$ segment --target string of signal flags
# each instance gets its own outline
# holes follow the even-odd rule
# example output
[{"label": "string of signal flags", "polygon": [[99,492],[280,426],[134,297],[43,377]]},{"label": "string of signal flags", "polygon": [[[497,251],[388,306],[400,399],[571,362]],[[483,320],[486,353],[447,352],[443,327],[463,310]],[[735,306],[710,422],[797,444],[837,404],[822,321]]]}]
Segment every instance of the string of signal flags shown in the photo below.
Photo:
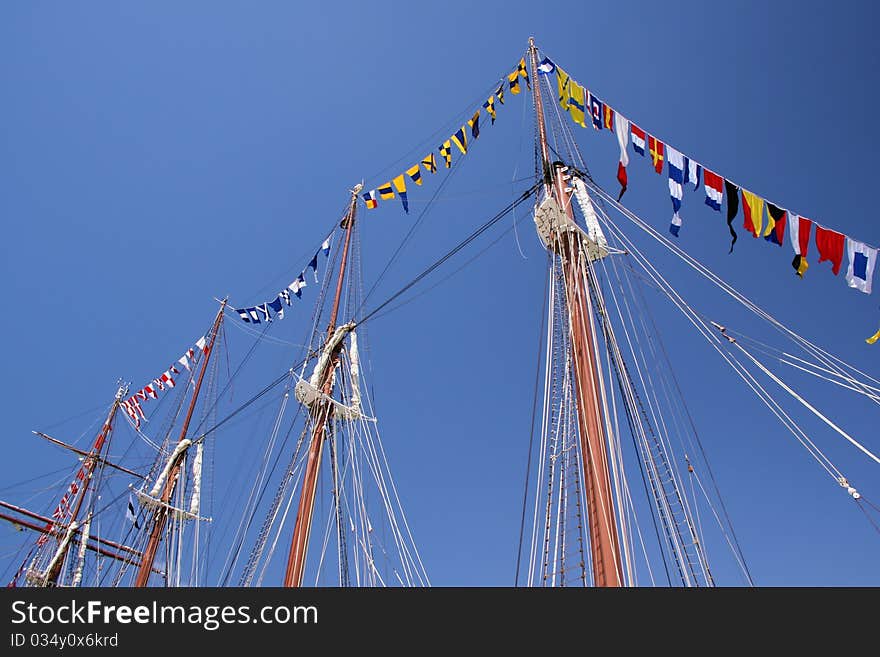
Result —
[{"label": "string of signal flags", "polygon": [[[505,88],[513,95],[521,94],[522,89],[520,80],[524,79],[526,87],[530,89],[530,82],[524,57],[514,70],[503,78],[499,86],[465,124],[441,144],[439,151],[446,168],[452,168],[453,143],[463,156],[467,152],[469,145],[479,137],[481,110],[485,110],[493,125],[497,117],[496,103],[504,104]],[[318,257],[322,252],[325,258],[329,256],[331,236],[328,235],[305,269],[285,288],[278,293],[274,299],[254,306],[234,309],[243,322],[253,324],[269,323],[276,319],[283,320],[285,306],[291,306],[292,297],[301,298],[303,288],[307,287],[306,270],[311,268],[316,284],[318,280]],[[437,159],[432,152],[392,180],[361,196],[368,209],[376,209],[380,200],[394,199],[396,191],[405,212],[409,212],[405,175],[417,185],[422,185],[421,167],[432,174],[437,172]]]},{"label": "string of signal flags", "polygon": [[[620,151],[616,177],[620,185],[619,202],[628,187],[627,169],[630,162],[628,147],[631,141],[634,154],[643,157],[650,156],[651,167],[661,176],[666,165],[670,197],[673,211],[669,232],[677,238],[682,225],[681,208],[684,190],[690,183],[696,191],[702,182],[705,192],[705,204],[720,213],[726,199],[726,220],[731,237],[730,253],[738,237],[733,225],[742,205],[743,228],[755,238],[762,237],[769,243],[782,247],[787,227],[794,256],[791,264],[798,276],[803,278],[809,266],[807,259],[811,232],[815,226],[814,239],[820,262],[830,261],[833,275],[839,275],[845,251],[849,257],[844,279],[849,287],[870,295],[878,248],[820,224],[779,204],[773,203],[720,175],[641,128],[575,80],[558,65],[544,57],[539,70],[542,74],[556,73],[559,104],[577,126],[602,131],[606,130],[616,135]],[[866,340],[870,345],[880,340],[879,331]]]},{"label": "string of signal flags", "polygon": [[[498,87],[461,127],[441,143],[437,148],[445,168],[452,168],[453,145],[462,156],[467,154],[469,146],[480,136],[480,120],[484,109],[493,126],[498,115],[496,104],[505,105],[505,87],[513,96],[522,92],[521,78],[525,82],[526,88],[531,89],[531,84],[527,70],[524,56],[513,71],[502,78]],[[367,209],[374,209],[378,207],[380,200],[391,200],[397,196],[400,200],[405,213],[409,212],[406,178],[419,187],[423,184],[422,170],[430,174],[435,174],[438,169],[438,160],[433,151],[387,182],[368,192],[361,195]]]},{"label": "string of signal flags", "polygon": [[[556,74],[559,104],[576,125],[601,131],[606,130],[616,135],[620,151],[616,178],[621,186],[618,201],[628,188],[629,143],[635,154],[645,158],[648,154],[653,168],[661,176],[666,165],[673,213],[669,228],[671,235],[678,237],[682,225],[681,208],[684,190],[690,183],[696,191],[702,182],[705,192],[705,204],[719,213],[726,204],[726,220],[731,237],[730,253],[739,237],[732,225],[742,204],[743,227],[756,238],[760,236],[770,243],[782,247],[787,227],[794,255],[792,266],[799,277],[803,278],[809,266],[807,258],[812,231],[820,262],[830,261],[833,274],[838,275],[842,265],[844,252],[848,254],[848,266],[845,273],[846,285],[870,295],[878,248],[843,234],[760,196],[720,175],[641,128],[591,91],[580,84],[546,56],[537,66],[539,76]],[[498,87],[461,127],[441,143],[437,149],[446,169],[452,167],[453,145],[463,157],[480,134],[480,120],[484,109],[493,125],[497,117],[497,105],[504,105],[505,89],[513,96],[522,92],[521,79],[532,89],[524,56],[511,73],[503,77]],[[405,213],[409,212],[406,178],[419,187],[423,182],[422,170],[430,174],[438,173],[438,160],[433,151],[396,176],[361,196],[368,211],[377,208],[380,202],[399,198]],[[290,291],[299,297],[305,281],[304,272],[272,302],[237,310],[243,321],[253,324],[272,320],[270,309],[283,319],[282,301],[290,305]],[[880,339],[879,329],[867,342],[872,345]],[[317,274],[317,253],[310,264]],[[325,241],[321,248],[327,255],[329,243]]]}]

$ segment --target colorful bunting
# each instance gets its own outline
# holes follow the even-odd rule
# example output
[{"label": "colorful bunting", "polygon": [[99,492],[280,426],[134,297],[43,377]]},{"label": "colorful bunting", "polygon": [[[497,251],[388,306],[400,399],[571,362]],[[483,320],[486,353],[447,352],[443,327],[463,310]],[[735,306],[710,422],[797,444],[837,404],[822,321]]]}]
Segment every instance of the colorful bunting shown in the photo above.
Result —
[{"label": "colorful bunting", "polygon": [[302,295],[301,289],[308,286],[304,278],[304,274],[300,273],[298,277],[288,286],[288,289],[294,293],[300,299]]},{"label": "colorful bunting", "polygon": [[648,138],[649,152],[652,158],[653,167],[658,174],[662,173],[664,157],[664,143],[649,134]]},{"label": "colorful bunting", "polygon": [[499,102],[503,105],[504,103],[504,85],[503,80],[494,94],[497,96]]},{"label": "colorful bunting", "polygon": [[684,165],[684,156],[678,151],[670,146],[668,149],[668,160],[669,190],[673,208],[673,215],[670,227],[670,233],[674,236],[678,237],[680,228],[682,223],[679,213],[683,195]]},{"label": "colorful bunting", "polygon": [[471,134],[473,139],[476,140],[479,135],[479,126],[480,110],[477,110],[474,114],[470,120],[468,120],[468,125],[471,129]]},{"label": "colorful bunting", "polygon": [[617,179],[621,186],[621,190],[617,198],[619,202],[627,188],[627,172],[626,168],[629,162],[627,147],[630,131],[630,121],[618,113],[616,118],[615,129],[618,140],[620,152],[617,175]]},{"label": "colorful bunting", "polygon": [[846,236],[835,231],[821,227],[817,223],[815,233],[815,239],[817,248],[819,252],[819,263],[828,260],[832,262],[832,271],[834,275],[838,275],[842,261],[845,245]]},{"label": "colorful bunting", "polygon": [[439,151],[444,160],[446,168],[450,168],[452,160],[451,157],[451,140],[447,140],[439,147]]},{"label": "colorful bunting", "polygon": [[604,123],[604,103],[590,92],[589,93],[589,101],[590,113],[593,125],[596,130],[602,130]]},{"label": "colorful bunting", "polygon": [[545,57],[539,64],[537,68],[539,74],[548,74],[552,73],[556,69],[555,65],[549,58]]},{"label": "colorful bunting", "polygon": [[433,153],[429,153],[426,157],[422,159],[421,163],[424,168],[430,173],[436,173],[437,169],[436,159]]},{"label": "colorful bunting", "polygon": [[644,157],[645,156],[646,138],[646,133],[635,124],[631,124],[631,129],[633,149],[636,153]]},{"label": "colorful bunting", "polygon": [[763,220],[763,212],[764,200],[751,192],[743,189],[741,191],[742,196],[744,220],[744,228],[751,232],[756,239],[761,232]]},{"label": "colorful bunting", "polygon": [[792,265],[797,275],[802,278],[808,268],[808,264],[806,258],[812,224],[811,220],[792,213],[790,224],[790,241],[795,254]]},{"label": "colorful bunting", "polygon": [[389,200],[394,198],[394,193],[390,182],[386,182],[386,183],[378,187],[378,192],[382,200]]},{"label": "colorful bunting", "polygon": [[877,250],[863,243],[851,239],[847,237],[846,246],[849,259],[849,263],[846,275],[846,281],[849,287],[857,289],[867,294],[871,294],[873,274],[877,257]]},{"label": "colorful bunting", "polygon": [[519,84],[519,75],[518,71],[514,71],[508,75],[509,88],[512,94],[516,95],[520,93],[521,90]]},{"label": "colorful bunting", "polygon": [[490,116],[491,120],[491,123],[493,126],[496,119],[496,112],[494,104],[495,97],[492,94],[482,106],[487,112]]},{"label": "colorful bunting", "polygon": [[524,56],[518,64],[516,70],[512,75],[516,75],[525,79],[527,87],[530,89],[530,82],[525,60]]},{"label": "colorful bunting", "polygon": [[376,189],[362,195],[368,209],[375,209],[378,204],[376,197]]},{"label": "colorful bunting", "polygon": [[454,133],[451,137],[452,142],[458,147],[462,154],[467,154],[467,138],[466,131],[463,125],[459,130]]},{"label": "colorful bunting", "polygon": [[273,301],[268,304],[268,307],[274,312],[277,319],[282,320],[284,317],[284,312],[283,303],[280,296]]},{"label": "colorful bunting", "polygon": [[408,201],[405,184],[404,175],[400,174],[392,180],[400,198],[403,206],[404,212],[408,214]]},{"label": "colorful bunting", "polygon": [[782,246],[787,220],[787,211],[778,207],[768,201],[767,205],[768,217],[768,224],[764,234],[764,237],[766,241]]},{"label": "colorful bunting", "polygon": [[[136,429],[139,429],[141,420],[146,420],[146,416],[141,405],[141,401],[145,401],[158,399],[158,393],[176,386],[172,374],[179,374],[179,370],[172,364],[162,375],[156,378],[125,400],[120,400],[120,406],[130,418]],[[176,362],[180,363],[186,370],[191,372],[190,360],[194,360],[195,356],[194,348],[189,348]],[[203,335],[195,344],[203,353],[206,349],[206,339]],[[242,310],[236,310],[244,321],[249,321],[251,317]],[[77,491],[73,486],[72,495]]]},{"label": "colorful bunting", "polygon": [[732,223],[738,212],[739,196],[739,188],[729,181],[724,179],[725,190],[725,194],[727,198],[727,223],[732,238],[729,253],[732,253],[734,245],[738,237],[733,227]]},{"label": "colorful bunting", "polygon": [[419,164],[416,164],[406,170],[406,173],[415,184],[420,186],[422,184],[422,180],[420,171]]},{"label": "colorful bunting", "polygon": [[568,111],[569,107],[570,91],[569,86],[571,81],[570,77],[565,73],[561,67],[557,67],[558,101],[563,111]]},{"label": "colorful bunting", "polygon": [[609,130],[613,130],[615,114],[612,108],[605,103],[603,117],[604,127]]},{"label": "colorful bunting", "polygon": [[585,119],[586,113],[585,106],[586,90],[581,86],[571,80],[568,85],[569,96],[567,106],[573,121],[582,127],[586,127]]},{"label": "colorful bunting", "polygon": [[723,179],[718,175],[707,169],[703,169],[704,186],[706,195],[705,204],[714,210],[720,212],[723,195]]},{"label": "colorful bunting", "polygon": [[700,177],[702,168],[696,161],[685,156],[684,159],[684,183],[693,183],[694,190],[698,190],[700,183]]}]

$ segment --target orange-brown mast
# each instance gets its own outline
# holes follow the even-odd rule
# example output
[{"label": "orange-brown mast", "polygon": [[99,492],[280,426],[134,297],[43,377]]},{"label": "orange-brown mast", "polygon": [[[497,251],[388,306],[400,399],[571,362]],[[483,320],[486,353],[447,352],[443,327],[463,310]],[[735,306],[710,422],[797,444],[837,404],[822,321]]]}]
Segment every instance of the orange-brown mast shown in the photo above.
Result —
[{"label": "orange-brown mast", "polygon": [[[78,497],[68,522],[68,528],[77,520],[83,503],[85,499],[92,480],[95,467],[99,463],[101,452],[112,430],[112,424],[120,403],[124,388],[120,387],[102,428],[96,438],[88,456],[84,460],[82,468],[83,477]],[[69,550],[70,542],[67,542],[59,558],[55,560],[54,565],[46,575],[45,581],[47,586],[54,586],[61,572],[64,561]]]},{"label": "orange-brown mast", "polygon": [[[284,587],[298,587],[302,586],[308,544],[313,515],[315,496],[325,435],[325,428],[333,404],[329,400],[333,390],[333,374],[341,347],[341,341],[331,355],[331,361],[317,387],[325,395],[313,405],[310,412],[312,423],[312,433],[302,485],[297,514],[284,580]],[[337,281],[336,290],[327,332],[327,341],[334,335],[347,263],[347,259],[356,212],[357,195],[360,185],[353,190],[348,212],[343,223],[345,230],[345,239]]]},{"label": "orange-brown mast", "polygon": [[[181,451],[172,465],[165,480],[159,501],[159,505],[152,519],[152,524],[149,537],[134,584],[135,587],[145,587],[153,570],[153,564],[162,538],[162,534],[170,511],[170,501],[179,475],[182,458],[185,451]],[[178,445],[185,440],[189,426],[213,349],[222,319],[226,303],[225,299],[221,305],[214,322],[205,351],[201,368],[184,421],[178,441]]]},{"label": "orange-brown mast", "polygon": [[[588,265],[586,251],[579,239],[571,239],[571,233],[558,234],[548,245],[561,257],[563,264],[577,395],[578,419],[592,561],[593,580],[596,586],[609,587],[623,585],[619,541],[612,496],[600,393],[597,360],[593,345],[593,328],[591,320],[589,286],[583,273]],[[541,151],[546,196],[554,198],[569,220],[574,223],[570,199],[566,191],[563,167],[560,163],[551,164],[546,135],[536,49],[533,39],[529,39],[530,68]]]}]

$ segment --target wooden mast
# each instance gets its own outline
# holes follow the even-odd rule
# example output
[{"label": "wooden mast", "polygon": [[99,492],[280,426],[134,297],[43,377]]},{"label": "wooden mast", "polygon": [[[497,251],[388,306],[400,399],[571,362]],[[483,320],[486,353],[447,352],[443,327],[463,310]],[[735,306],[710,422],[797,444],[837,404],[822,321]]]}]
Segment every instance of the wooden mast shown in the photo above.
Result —
[{"label": "wooden mast", "polygon": [[[325,435],[325,428],[333,404],[329,400],[333,390],[333,375],[342,341],[331,354],[331,360],[317,388],[323,393],[323,397],[318,399],[311,409],[312,433],[299,501],[296,522],[294,528],[284,580],[284,587],[302,587],[309,538],[313,515],[315,496]],[[335,330],[353,227],[355,221],[357,197],[360,186],[356,186],[352,193],[349,209],[343,224],[346,232],[333,305],[327,332],[327,342],[333,335]]]},{"label": "wooden mast", "polygon": [[[83,471],[83,477],[77,500],[67,525],[68,529],[76,521],[90,486],[95,467],[100,460],[100,454],[112,430],[112,424],[116,413],[119,407],[124,388],[120,387],[117,392],[114,401],[103,425],[95,440],[88,456],[84,458]],[[59,558],[55,560],[54,565],[50,571],[46,573],[45,586],[54,586],[62,570],[62,567],[71,543],[66,542]]]},{"label": "wooden mast", "polygon": [[[584,272],[588,266],[586,250],[579,237],[573,237],[571,232],[557,232],[554,239],[547,245],[562,259],[574,365],[580,442],[587,509],[594,585],[602,587],[623,586],[620,552],[620,545],[614,511],[600,393],[597,357],[593,347],[594,332],[592,322],[589,288]],[[567,193],[562,163],[551,163],[547,141],[537,60],[537,49],[531,37],[529,43],[530,68],[540,144],[546,197],[552,197],[573,225],[574,219],[570,199]]]},{"label": "wooden mast", "polygon": [[[182,450],[179,454],[169,471],[159,499],[159,505],[152,519],[152,525],[149,537],[134,584],[135,587],[145,587],[153,570],[153,565],[167,520],[170,510],[170,502],[179,474],[181,461],[186,450]],[[210,338],[205,350],[202,365],[180,434],[178,445],[185,440],[188,429],[208,365],[223,316],[224,311],[227,301],[223,300],[211,330]]]}]

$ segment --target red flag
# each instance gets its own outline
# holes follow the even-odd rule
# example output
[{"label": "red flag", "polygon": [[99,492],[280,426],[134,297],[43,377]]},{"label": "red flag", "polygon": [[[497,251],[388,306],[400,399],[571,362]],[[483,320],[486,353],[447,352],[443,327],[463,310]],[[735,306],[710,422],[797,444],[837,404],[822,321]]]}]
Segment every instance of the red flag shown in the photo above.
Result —
[{"label": "red flag", "polygon": [[832,271],[834,275],[838,274],[841,266],[846,240],[846,236],[831,230],[823,228],[817,224],[815,232],[815,238],[820,257],[819,263],[829,259],[832,263]]},{"label": "red flag", "polygon": [[604,127],[609,130],[613,130],[614,118],[614,111],[606,103],[604,106]]},{"label": "red flag", "polygon": [[664,144],[654,137],[649,134],[648,139],[649,152],[652,158],[653,166],[658,174],[662,173],[664,158]]},{"label": "red flag", "polygon": [[624,166],[623,162],[619,162],[618,167],[617,175],[617,179],[621,186],[621,190],[617,200],[619,201],[626,190],[628,181],[627,174],[626,166]]}]

